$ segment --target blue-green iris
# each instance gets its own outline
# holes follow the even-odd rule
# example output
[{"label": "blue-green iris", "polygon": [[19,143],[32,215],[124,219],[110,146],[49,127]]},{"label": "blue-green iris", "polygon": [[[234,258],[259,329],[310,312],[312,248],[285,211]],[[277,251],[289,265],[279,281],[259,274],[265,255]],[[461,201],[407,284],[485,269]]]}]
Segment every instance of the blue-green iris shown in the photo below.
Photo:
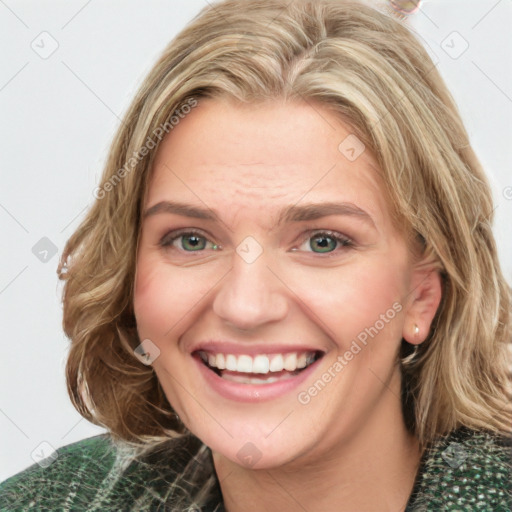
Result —
[{"label": "blue-green iris", "polygon": [[[336,248],[337,241],[333,238],[325,235],[315,236],[310,239],[310,246],[313,251],[318,252],[324,253],[325,252],[330,252]],[[322,241],[318,246],[320,250],[319,251],[315,251],[314,242],[320,240]]]},{"label": "blue-green iris", "polygon": [[[183,246],[185,250],[197,251],[198,250],[204,250],[206,243],[206,239],[203,237],[191,234],[187,235],[182,235]],[[185,243],[185,240],[193,241],[191,244]]]}]

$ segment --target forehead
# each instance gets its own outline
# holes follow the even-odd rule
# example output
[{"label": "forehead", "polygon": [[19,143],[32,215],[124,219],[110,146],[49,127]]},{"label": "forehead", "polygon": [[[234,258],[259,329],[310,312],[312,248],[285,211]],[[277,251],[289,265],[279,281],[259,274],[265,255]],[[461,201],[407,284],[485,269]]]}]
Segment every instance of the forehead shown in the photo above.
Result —
[{"label": "forehead", "polygon": [[200,100],[200,103],[162,141],[155,159],[146,199],[146,207],[167,200],[179,200],[216,209],[225,209],[227,214],[233,216],[243,213],[268,213],[267,218],[278,218],[274,215],[281,207],[302,202],[340,201],[353,203],[368,212],[376,222],[387,222],[389,214],[378,166],[371,152],[363,147],[347,125],[343,124],[337,116],[319,104],[277,101],[244,105],[226,100]]}]

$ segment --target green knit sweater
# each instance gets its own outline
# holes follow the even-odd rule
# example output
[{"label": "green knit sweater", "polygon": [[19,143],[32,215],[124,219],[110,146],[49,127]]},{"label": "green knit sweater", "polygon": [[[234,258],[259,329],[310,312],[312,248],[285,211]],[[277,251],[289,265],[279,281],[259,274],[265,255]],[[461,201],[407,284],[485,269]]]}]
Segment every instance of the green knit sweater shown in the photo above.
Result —
[{"label": "green knit sweater", "polygon": [[[0,484],[0,511],[187,511],[224,512],[221,490],[213,468],[211,451],[196,437],[189,435],[165,443],[160,449],[142,457],[134,458],[124,444],[114,443],[107,433],[68,445],[57,450],[57,457],[46,467],[37,463]],[[425,451],[407,507],[405,512],[436,511],[479,511],[512,512],[512,444],[510,440],[484,432],[460,429],[436,441]]]}]

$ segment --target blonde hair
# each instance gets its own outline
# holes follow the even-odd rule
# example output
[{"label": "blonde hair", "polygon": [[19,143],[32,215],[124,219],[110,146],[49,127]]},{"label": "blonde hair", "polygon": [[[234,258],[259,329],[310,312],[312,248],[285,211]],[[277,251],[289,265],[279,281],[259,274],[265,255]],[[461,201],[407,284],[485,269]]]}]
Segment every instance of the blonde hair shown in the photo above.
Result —
[{"label": "blonde hair", "polygon": [[443,280],[443,297],[427,339],[412,356],[403,340],[401,358],[404,414],[408,427],[425,443],[460,426],[510,434],[512,419],[508,344],[511,339],[510,290],[501,272],[492,231],[493,203],[486,177],[469,143],[456,106],[425,49],[401,23],[357,1],[297,0],[287,5],[281,0],[226,0],[202,11],[167,47],[139,89],[113,141],[95,203],[66,245],[57,273],[65,281],[63,326],[71,344],[66,370],[68,391],[75,407],[87,420],[107,428],[117,438],[139,446],[154,446],[183,431],[151,367],[143,365],[133,354],[139,344],[132,304],[141,208],[156,150],[163,135],[171,132],[178,118],[204,98],[228,98],[247,103],[280,98],[318,103],[338,114],[377,159],[398,222],[423,243],[424,255],[435,262]]}]

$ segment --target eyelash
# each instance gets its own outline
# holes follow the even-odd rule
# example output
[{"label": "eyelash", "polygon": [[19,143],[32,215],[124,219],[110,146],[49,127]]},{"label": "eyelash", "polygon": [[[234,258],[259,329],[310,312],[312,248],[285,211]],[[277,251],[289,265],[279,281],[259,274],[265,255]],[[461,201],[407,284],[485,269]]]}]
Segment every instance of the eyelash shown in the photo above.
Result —
[{"label": "eyelash", "polygon": [[[339,244],[337,248],[332,251],[323,253],[322,252],[306,251],[318,255],[324,254],[328,256],[331,255],[341,248],[351,248],[355,246],[354,241],[342,234],[331,230],[313,230],[308,232],[306,237],[302,239],[301,243],[298,245],[301,245],[308,240],[322,235],[335,241]],[[211,243],[205,234],[200,231],[193,229],[185,229],[181,230],[170,232],[162,237],[159,243],[160,246],[165,249],[172,248],[172,244],[181,237],[185,235],[194,235],[204,239]],[[203,249],[194,251],[187,251],[179,249],[181,252],[192,253],[197,252],[199,253],[207,249]],[[296,253],[297,249],[291,249]]]},{"label": "eyelash", "polygon": [[301,245],[305,242],[310,239],[317,238],[324,236],[333,240],[338,243],[338,247],[332,251],[324,253],[320,253],[311,251],[305,251],[307,252],[311,252],[318,255],[324,254],[328,257],[343,248],[347,249],[355,247],[353,240],[346,236],[340,233],[334,231],[328,230],[314,230],[308,232],[307,236],[302,240]]}]

